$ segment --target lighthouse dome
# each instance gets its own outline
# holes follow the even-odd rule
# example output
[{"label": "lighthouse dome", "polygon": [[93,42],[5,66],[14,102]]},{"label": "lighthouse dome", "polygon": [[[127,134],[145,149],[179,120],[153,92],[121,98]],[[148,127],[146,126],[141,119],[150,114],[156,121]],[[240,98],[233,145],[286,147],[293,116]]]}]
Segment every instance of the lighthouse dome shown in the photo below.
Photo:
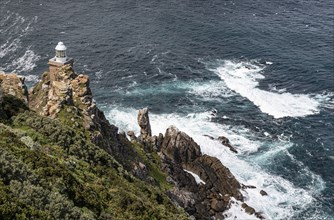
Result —
[{"label": "lighthouse dome", "polygon": [[66,49],[67,49],[65,45],[64,46],[63,42],[59,42],[57,46],[55,47],[56,57],[55,55],[56,61],[56,62],[65,63],[67,60]]},{"label": "lighthouse dome", "polygon": [[64,46],[63,42],[59,42],[55,49],[55,50],[62,51],[63,51],[67,49],[65,45]]}]

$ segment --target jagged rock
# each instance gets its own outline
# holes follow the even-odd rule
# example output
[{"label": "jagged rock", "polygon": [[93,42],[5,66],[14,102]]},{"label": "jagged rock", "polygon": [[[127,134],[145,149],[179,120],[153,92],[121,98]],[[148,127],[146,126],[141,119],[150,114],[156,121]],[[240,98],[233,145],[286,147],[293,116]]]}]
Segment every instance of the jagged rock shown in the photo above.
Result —
[{"label": "jagged rock", "polygon": [[137,137],[136,137],[134,132],[132,131],[128,131],[127,134],[129,137],[131,141],[136,141],[137,139]]},{"label": "jagged rock", "polygon": [[28,91],[26,86],[24,82],[25,78],[21,76],[19,76],[13,73],[7,74],[3,72],[1,73],[0,74],[0,93],[1,93],[0,97],[2,97],[6,95],[12,95],[28,104],[29,99],[28,98]]},{"label": "jagged rock", "polygon": [[[208,219],[213,216],[222,217],[219,213],[227,209],[229,204],[230,198],[234,197],[238,200],[242,201],[243,197],[239,190],[242,187],[229,170],[229,169],[222,165],[219,159],[206,155],[202,155],[199,145],[185,133],[180,131],[175,127],[171,126],[166,131],[161,147],[161,151],[163,155],[163,170],[169,174],[173,179],[179,189],[190,191],[194,195],[195,203],[195,210],[189,208],[181,205],[186,210],[190,210],[193,212],[189,213],[193,215],[198,219]],[[190,171],[198,175],[206,184],[197,184],[192,175],[182,169]]]},{"label": "jagged rock", "polygon": [[[53,118],[60,118],[63,120],[71,121],[73,127],[77,128],[81,127],[89,131],[90,136],[93,143],[99,146],[112,155],[129,171],[133,169],[131,161],[132,162],[142,161],[131,145],[131,144],[124,135],[118,133],[118,128],[115,126],[110,124],[102,111],[98,108],[94,102],[91,90],[89,86],[89,76],[81,74],[80,75],[76,74],[70,65],[63,65],[57,71],[56,75],[51,81],[49,72],[45,72],[42,76],[42,78],[29,92],[29,107],[41,115],[47,116]],[[73,111],[67,111],[70,107]]]},{"label": "jagged rock", "polygon": [[219,190],[220,193],[224,195],[227,194],[236,198],[237,199],[242,201],[243,197],[239,190],[242,186],[240,184],[229,170],[229,169],[224,166],[219,159],[206,155],[197,158],[193,163],[187,165],[187,168],[194,172],[198,174],[202,180],[208,184],[212,184],[215,188]]},{"label": "jagged rock", "polygon": [[218,140],[225,146],[229,148],[232,152],[237,153],[238,153],[236,149],[231,145],[229,139],[223,136],[219,136],[221,137],[218,137]]},{"label": "jagged rock", "polygon": [[262,190],[261,189],[260,194],[263,196],[267,196],[268,195],[266,191]]},{"label": "jagged rock", "polygon": [[172,159],[172,161],[178,164],[183,163],[188,163],[193,161],[200,156],[201,156],[201,153],[199,145],[190,137],[185,133],[180,131],[174,126],[170,126],[166,131],[161,147],[161,151],[165,154],[169,156],[168,157]]},{"label": "jagged rock", "polygon": [[164,134],[159,133],[159,136],[157,138],[157,142],[156,147],[159,152],[164,138],[163,135]]},{"label": "jagged rock", "polygon": [[138,125],[139,125],[141,129],[140,131],[140,135],[141,139],[145,140],[151,137],[152,135],[150,123],[148,113],[148,108],[144,108],[139,110],[137,119]]}]

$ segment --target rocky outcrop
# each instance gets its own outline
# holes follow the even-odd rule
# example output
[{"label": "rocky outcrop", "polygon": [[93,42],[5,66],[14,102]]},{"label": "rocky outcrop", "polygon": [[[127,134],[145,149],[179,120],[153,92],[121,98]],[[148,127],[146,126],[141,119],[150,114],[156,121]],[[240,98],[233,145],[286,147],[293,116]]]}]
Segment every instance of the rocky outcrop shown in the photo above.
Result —
[{"label": "rocky outcrop", "polygon": [[115,126],[110,124],[103,113],[96,105],[93,99],[92,92],[89,85],[89,76],[81,74],[76,74],[70,65],[64,65],[58,69],[58,77],[52,81],[48,72],[46,72],[42,75],[42,79],[34,87],[30,89],[29,94],[30,100],[29,104],[30,108],[34,110],[41,115],[59,119],[76,128],[83,128],[89,132],[92,142],[105,150],[116,158],[129,170],[133,170],[133,161],[138,165],[140,159],[125,136],[118,134],[118,128]]},{"label": "rocky outcrop", "polygon": [[[161,151],[164,156],[163,158],[164,170],[174,182],[178,190],[173,189],[169,194],[172,194],[172,198],[179,197],[181,201],[188,197],[188,202],[182,202],[182,204],[186,211],[197,219],[209,219],[213,217],[217,219],[223,219],[222,212],[228,209],[231,196],[241,201],[243,197],[239,190],[242,187],[229,170],[216,158],[206,155],[202,155],[199,145],[190,137],[185,133],[180,131],[175,127],[171,125],[166,131],[161,147]],[[202,183],[197,183],[191,173],[197,175],[202,181]]]},{"label": "rocky outcrop", "polygon": [[197,158],[201,156],[201,153],[199,145],[195,142],[194,143],[193,139],[183,132],[179,131],[175,126],[170,126],[166,131],[161,147],[161,152],[162,152],[170,159],[171,159],[173,163],[180,164],[187,164],[192,162]]},{"label": "rocky outcrop", "polygon": [[140,109],[138,114],[137,121],[140,128],[141,128],[140,133],[140,138],[144,140],[150,139],[152,135],[150,123],[148,113],[148,108],[142,108],[144,109]]},{"label": "rocky outcrop", "polygon": [[3,96],[8,95],[14,96],[17,98],[23,101],[27,104],[29,100],[28,97],[28,93],[26,85],[24,84],[25,78],[21,76],[19,76],[13,73],[7,74],[3,73],[5,72],[0,72],[0,100]]},{"label": "rocky outcrop", "polygon": [[[223,212],[229,208],[232,197],[239,201],[243,202],[243,196],[240,191],[242,186],[236,179],[227,167],[224,166],[219,159],[207,155],[203,155],[198,144],[189,136],[185,133],[181,131],[174,126],[170,126],[166,131],[164,136],[162,135],[146,139],[149,144],[154,144],[151,139],[161,140],[154,142],[160,145],[155,147],[159,152],[161,159],[161,169],[168,174],[167,181],[174,186],[168,192],[169,197],[187,211],[189,215],[196,219],[224,219]],[[145,128],[142,124],[149,125],[147,108],[144,111],[140,110],[139,115],[145,115],[145,123],[140,124],[140,119],[138,122],[142,130]],[[252,207],[246,206],[247,213],[256,213]],[[224,139],[220,138],[221,141],[230,146],[227,138]],[[132,140],[135,140],[131,131],[128,134]]]}]

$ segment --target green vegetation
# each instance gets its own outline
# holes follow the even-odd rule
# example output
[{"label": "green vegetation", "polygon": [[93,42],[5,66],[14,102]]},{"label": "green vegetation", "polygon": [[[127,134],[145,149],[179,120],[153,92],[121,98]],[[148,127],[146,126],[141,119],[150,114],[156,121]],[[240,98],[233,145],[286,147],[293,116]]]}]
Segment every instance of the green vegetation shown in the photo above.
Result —
[{"label": "green vegetation", "polygon": [[69,110],[63,109],[60,114],[61,119],[52,119],[40,116],[33,112],[28,110],[24,103],[12,97],[4,98],[0,106],[0,219],[187,219],[184,211],[177,208],[163,192],[168,186],[165,175],[159,169],[159,156],[153,151],[150,160],[143,149],[136,145],[135,150],[149,170],[149,176],[159,184],[148,184],[149,181],[143,181],[136,178],[126,171],[120,163],[111,155],[91,142],[86,130],[79,125],[80,115],[75,114],[74,109]]}]

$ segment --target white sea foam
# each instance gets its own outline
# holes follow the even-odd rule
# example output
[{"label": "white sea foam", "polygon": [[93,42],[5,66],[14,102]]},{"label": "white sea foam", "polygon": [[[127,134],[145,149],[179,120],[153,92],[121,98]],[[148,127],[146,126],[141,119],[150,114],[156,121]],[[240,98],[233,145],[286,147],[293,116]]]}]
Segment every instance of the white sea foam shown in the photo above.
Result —
[{"label": "white sea foam", "polygon": [[98,70],[100,71],[95,72],[95,77],[99,80],[101,80],[103,75],[103,70]]},{"label": "white sea foam", "polygon": [[245,212],[241,205],[242,205],[242,203],[233,198],[231,200],[230,206],[231,205],[230,209],[226,212],[224,213],[225,217],[225,219],[230,220],[240,219],[243,220],[258,220],[258,218],[254,215],[250,215]]},{"label": "white sea foam", "polygon": [[[290,182],[280,176],[268,173],[265,168],[267,163],[272,160],[280,153],[284,153],[293,144],[289,142],[289,137],[279,139],[269,142],[265,142],[257,139],[248,129],[238,126],[228,126],[214,123],[210,121],[212,116],[208,112],[190,114],[183,116],[176,114],[150,114],[151,127],[154,134],[163,133],[169,125],[174,125],[191,136],[201,147],[203,153],[219,158],[225,166],[227,166],[240,182],[246,185],[253,185],[258,188],[244,190],[245,202],[250,206],[263,213],[266,218],[271,219],[288,219],[300,211],[307,209],[314,202],[313,194],[319,192],[324,189],[324,182],[321,177],[316,175],[307,169],[302,169],[298,175],[311,177],[312,181],[308,186],[309,190],[302,189],[295,186]],[[137,111],[134,109],[115,107],[108,111],[107,117],[110,121],[118,126],[125,131],[132,130],[138,135],[139,133],[139,128],[136,123]],[[245,214],[239,203],[233,203],[231,209],[226,213],[229,219],[251,219],[253,216]],[[222,135],[227,136],[239,152],[239,154],[234,154],[227,148],[222,145],[216,140],[212,140],[204,134],[214,137]],[[264,153],[247,156],[250,152],[256,152],[260,147]],[[259,193],[261,189],[265,190],[269,196],[263,196]],[[270,145],[264,149],[263,145]],[[293,162],[298,164],[295,158]]]},{"label": "white sea foam", "polygon": [[230,97],[236,95],[235,93],[227,88],[226,87],[222,81],[210,81],[208,82],[195,82],[190,84],[189,93],[194,94],[203,98],[207,100],[210,99],[225,98]]},{"label": "white sea foam", "polygon": [[20,38],[17,38],[12,41],[11,42],[7,40],[7,42],[2,45],[1,44],[0,50],[1,48],[0,53],[0,58],[2,58],[6,56],[8,54],[14,52],[19,48],[20,44]]},{"label": "white sea foam", "polygon": [[12,61],[12,63],[5,69],[9,70],[13,70],[13,72],[21,73],[24,72],[28,72],[35,68],[36,66],[35,62],[39,60],[40,58],[40,56],[36,55],[32,50],[28,49],[23,56],[16,59]]},{"label": "white sea foam", "polygon": [[39,76],[37,75],[26,75],[28,76],[24,76],[26,81],[31,82],[36,82],[34,83],[38,82],[39,78]]},{"label": "white sea foam", "polygon": [[258,81],[265,78],[262,74],[264,67],[247,62],[236,62],[227,60],[222,63],[224,64],[214,70],[217,74],[225,83],[228,88],[236,92],[242,96],[245,97],[255,104],[263,112],[273,116],[274,118],[291,117],[300,117],[319,113],[319,107],[320,103],[309,95],[301,94],[294,94],[286,92],[280,93],[262,90],[257,87],[259,83]]},{"label": "white sea foam", "polygon": [[[21,39],[23,38],[29,33],[33,30],[32,25],[36,23],[38,18],[37,16],[30,18],[29,19],[22,16],[17,13],[12,13],[14,12],[7,11],[4,19],[8,25],[4,29],[0,29],[0,34],[6,36],[7,36],[6,42],[1,45],[0,48],[0,58],[4,58],[5,56],[14,55],[14,58],[18,49],[22,47],[21,44]],[[6,67],[5,67],[4,68],[8,70],[10,69]]]}]

